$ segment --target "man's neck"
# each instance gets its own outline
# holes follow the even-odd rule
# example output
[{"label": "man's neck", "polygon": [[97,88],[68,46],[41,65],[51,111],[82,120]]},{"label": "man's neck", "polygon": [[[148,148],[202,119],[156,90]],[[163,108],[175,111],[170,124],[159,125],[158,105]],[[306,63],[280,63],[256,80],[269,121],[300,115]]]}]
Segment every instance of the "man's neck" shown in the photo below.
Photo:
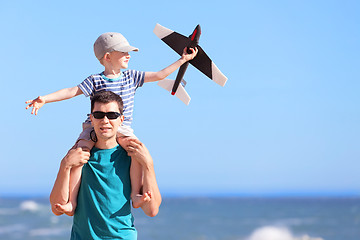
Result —
[{"label": "man's neck", "polygon": [[116,147],[118,144],[115,138],[114,139],[110,139],[106,140],[98,139],[99,140],[95,143],[95,147],[101,149],[110,149]]}]

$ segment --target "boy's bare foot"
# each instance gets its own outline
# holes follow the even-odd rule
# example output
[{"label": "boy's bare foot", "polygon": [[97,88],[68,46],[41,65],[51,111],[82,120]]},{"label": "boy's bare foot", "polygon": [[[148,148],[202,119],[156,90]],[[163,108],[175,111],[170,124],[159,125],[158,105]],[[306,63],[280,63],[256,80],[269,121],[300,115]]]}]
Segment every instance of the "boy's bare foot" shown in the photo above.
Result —
[{"label": "boy's bare foot", "polygon": [[149,191],[143,194],[144,195],[138,194],[133,197],[132,198],[132,204],[133,208],[137,208],[142,207],[143,204],[150,201],[151,199],[151,192]]},{"label": "boy's bare foot", "polygon": [[74,215],[75,209],[72,203],[71,202],[67,202],[69,203],[63,205],[59,204],[55,204],[55,208],[58,212],[63,213],[64,213],[69,216],[73,216]]}]

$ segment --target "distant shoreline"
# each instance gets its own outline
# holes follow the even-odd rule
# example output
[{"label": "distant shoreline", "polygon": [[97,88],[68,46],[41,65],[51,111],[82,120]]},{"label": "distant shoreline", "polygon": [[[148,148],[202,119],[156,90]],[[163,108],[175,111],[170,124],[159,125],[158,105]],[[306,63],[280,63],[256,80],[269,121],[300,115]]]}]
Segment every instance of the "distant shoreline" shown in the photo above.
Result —
[{"label": "distant shoreline", "polygon": [[[201,198],[228,198],[261,199],[282,199],[280,198],[289,199],[321,199],[325,198],[338,199],[349,199],[347,198],[356,199],[360,199],[360,192],[353,191],[355,192],[283,192],[247,193],[193,193],[179,192],[175,193],[169,192],[162,192],[163,197],[171,199],[174,198],[188,198],[192,199]],[[11,198],[26,199],[43,199],[49,197],[49,193],[25,193],[18,192],[14,193],[1,193],[0,198],[7,199]]]}]

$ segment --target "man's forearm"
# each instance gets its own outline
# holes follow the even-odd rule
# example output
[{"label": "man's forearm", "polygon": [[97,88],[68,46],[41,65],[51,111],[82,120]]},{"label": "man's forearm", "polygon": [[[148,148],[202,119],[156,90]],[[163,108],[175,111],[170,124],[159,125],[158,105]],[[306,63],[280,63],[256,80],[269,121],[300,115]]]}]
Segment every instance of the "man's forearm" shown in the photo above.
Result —
[{"label": "man's forearm", "polygon": [[50,195],[50,202],[53,212],[57,215],[54,208],[54,205],[58,203],[59,204],[65,204],[68,202],[69,198],[69,194],[70,174],[71,168],[64,165],[63,160],[61,164],[60,163],[60,168],[57,175],[52,191]]},{"label": "man's forearm", "polygon": [[57,215],[62,215],[55,208],[55,204],[59,204],[63,205],[69,203],[70,189],[70,177],[71,171],[77,167],[82,166],[89,160],[90,154],[89,152],[84,151],[80,148],[72,148],[62,160],[60,166],[57,177],[54,184],[52,191],[50,195],[50,201],[53,212]]},{"label": "man's forearm", "polygon": [[157,183],[154,168],[152,164],[145,166],[144,168],[144,174],[143,191],[144,193],[150,191],[151,193],[151,200],[143,205],[142,208],[145,213],[149,216],[153,217],[157,215],[162,200],[160,192]]}]

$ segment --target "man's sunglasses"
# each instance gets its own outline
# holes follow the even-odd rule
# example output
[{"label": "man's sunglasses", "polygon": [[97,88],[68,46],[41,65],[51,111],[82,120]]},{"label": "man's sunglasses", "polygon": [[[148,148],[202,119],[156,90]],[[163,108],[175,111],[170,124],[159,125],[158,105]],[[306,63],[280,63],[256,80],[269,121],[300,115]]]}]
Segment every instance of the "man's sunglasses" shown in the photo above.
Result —
[{"label": "man's sunglasses", "polygon": [[95,119],[102,119],[106,116],[109,120],[114,120],[121,116],[121,114],[117,112],[106,112],[96,111],[91,113]]}]

